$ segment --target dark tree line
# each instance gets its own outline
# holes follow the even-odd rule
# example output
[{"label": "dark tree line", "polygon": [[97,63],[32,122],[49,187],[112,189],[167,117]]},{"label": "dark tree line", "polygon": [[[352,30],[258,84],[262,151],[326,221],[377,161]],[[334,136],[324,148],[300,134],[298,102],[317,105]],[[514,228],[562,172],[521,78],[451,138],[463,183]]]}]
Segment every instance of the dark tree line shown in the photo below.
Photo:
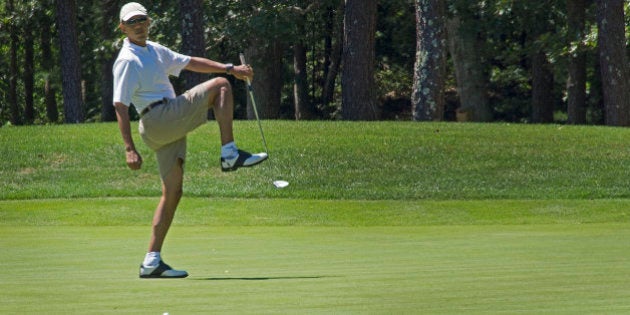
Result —
[{"label": "dark tree line", "polygon": [[[245,52],[256,71],[254,86],[261,117],[277,119],[416,120],[505,121],[513,122],[630,125],[630,75],[628,39],[630,3],[623,0],[470,1],[466,0],[313,0],[254,1],[148,0],[143,2],[154,19],[150,38],[185,54],[205,56],[220,61],[238,63],[238,52]],[[119,7],[127,1],[113,0],[28,0],[24,1],[6,0],[0,7],[0,124],[67,123],[113,120],[111,68],[123,36],[117,28]],[[204,80],[207,76],[184,72],[172,81],[179,92]],[[253,113],[244,93],[238,93],[236,118],[252,118]],[[236,89],[243,89],[242,84],[235,82]]]}]

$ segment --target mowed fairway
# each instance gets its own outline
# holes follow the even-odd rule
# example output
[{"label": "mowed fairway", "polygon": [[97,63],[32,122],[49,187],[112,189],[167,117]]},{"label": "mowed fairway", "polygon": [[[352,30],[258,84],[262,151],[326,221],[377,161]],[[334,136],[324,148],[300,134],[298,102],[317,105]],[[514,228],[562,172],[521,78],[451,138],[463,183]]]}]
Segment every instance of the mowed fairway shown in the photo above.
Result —
[{"label": "mowed fairway", "polygon": [[241,313],[491,313],[625,313],[630,311],[630,248],[627,241],[630,231],[626,225],[595,224],[586,226],[482,226],[436,227],[226,227],[181,227],[173,229],[167,256],[174,265],[187,267],[192,276],[183,280],[139,280],[133,267],[139,263],[138,251],[145,243],[146,229],[137,227],[3,227],[0,232],[3,255],[1,269],[1,313],[136,313],[140,314]]},{"label": "mowed fairway", "polygon": [[[139,280],[138,268],[147,245],[152,214],[160,194],[153,157],[145,151],[146,167],[138,173],[126,170],[115,124],[0,129],[0,176],[0,314],[131,314],[301,314],[305,313],[410,314],[630,314],[630,180],[629,130],[616,128],[453,124],[369,123],[317,123],[265,122],[275,164],[224,174],[217,169],[216,149],[202,146],[213,133],[203,130],[192,134],[184,197],[163,251],[166,262],[191,274],[187,279]],[[254,122],[237,122],[244,143],[251,148],[258,141]],[[284,190],[275,190],[269,180],[280,176],[292,184]]]}]

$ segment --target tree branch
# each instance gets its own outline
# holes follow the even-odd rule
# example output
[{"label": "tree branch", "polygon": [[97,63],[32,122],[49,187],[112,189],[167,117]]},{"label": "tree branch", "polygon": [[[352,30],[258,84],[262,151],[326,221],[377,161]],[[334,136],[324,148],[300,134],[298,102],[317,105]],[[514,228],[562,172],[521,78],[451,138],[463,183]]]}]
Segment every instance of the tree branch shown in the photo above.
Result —
[{"label": "tree branch", "polygon": [[303,16],[320,7],[321,6],[321,2],[319,0],[315,0],[305,8],[303,8],[296,6],[292,6],[288,8],[289,11],[293,13],[298,15]]}]

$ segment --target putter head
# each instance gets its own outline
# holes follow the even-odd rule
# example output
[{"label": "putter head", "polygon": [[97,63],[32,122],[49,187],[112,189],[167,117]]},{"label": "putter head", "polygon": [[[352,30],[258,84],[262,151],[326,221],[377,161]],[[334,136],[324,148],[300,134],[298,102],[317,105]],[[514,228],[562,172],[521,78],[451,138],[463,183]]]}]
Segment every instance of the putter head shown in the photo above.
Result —
[{"label": "putter head", "polygon": [[286,181],[280,180],[275,180],[277,181],[273,181],[273,185],[277,188],[284,188],[288,186],[290,184]]}]

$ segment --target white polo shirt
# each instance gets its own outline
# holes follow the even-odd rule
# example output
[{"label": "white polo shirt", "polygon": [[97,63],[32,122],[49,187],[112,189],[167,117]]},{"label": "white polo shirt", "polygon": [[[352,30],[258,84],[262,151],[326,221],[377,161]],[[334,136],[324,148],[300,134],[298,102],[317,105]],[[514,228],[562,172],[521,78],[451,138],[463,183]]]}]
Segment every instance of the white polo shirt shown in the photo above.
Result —
[{"label": "white polo shirt", "polygon": [[178,76],[190,61],[191,57],[177,53],[155,42],[147,41],[146,47],[135,45],[126,38],[113,67],[114,82],[113,103],[119,102],[127,106],[134,105],[139,114],[149,105],[164,98],[176,98],[175,91],[169,80],[169,75]]}]

